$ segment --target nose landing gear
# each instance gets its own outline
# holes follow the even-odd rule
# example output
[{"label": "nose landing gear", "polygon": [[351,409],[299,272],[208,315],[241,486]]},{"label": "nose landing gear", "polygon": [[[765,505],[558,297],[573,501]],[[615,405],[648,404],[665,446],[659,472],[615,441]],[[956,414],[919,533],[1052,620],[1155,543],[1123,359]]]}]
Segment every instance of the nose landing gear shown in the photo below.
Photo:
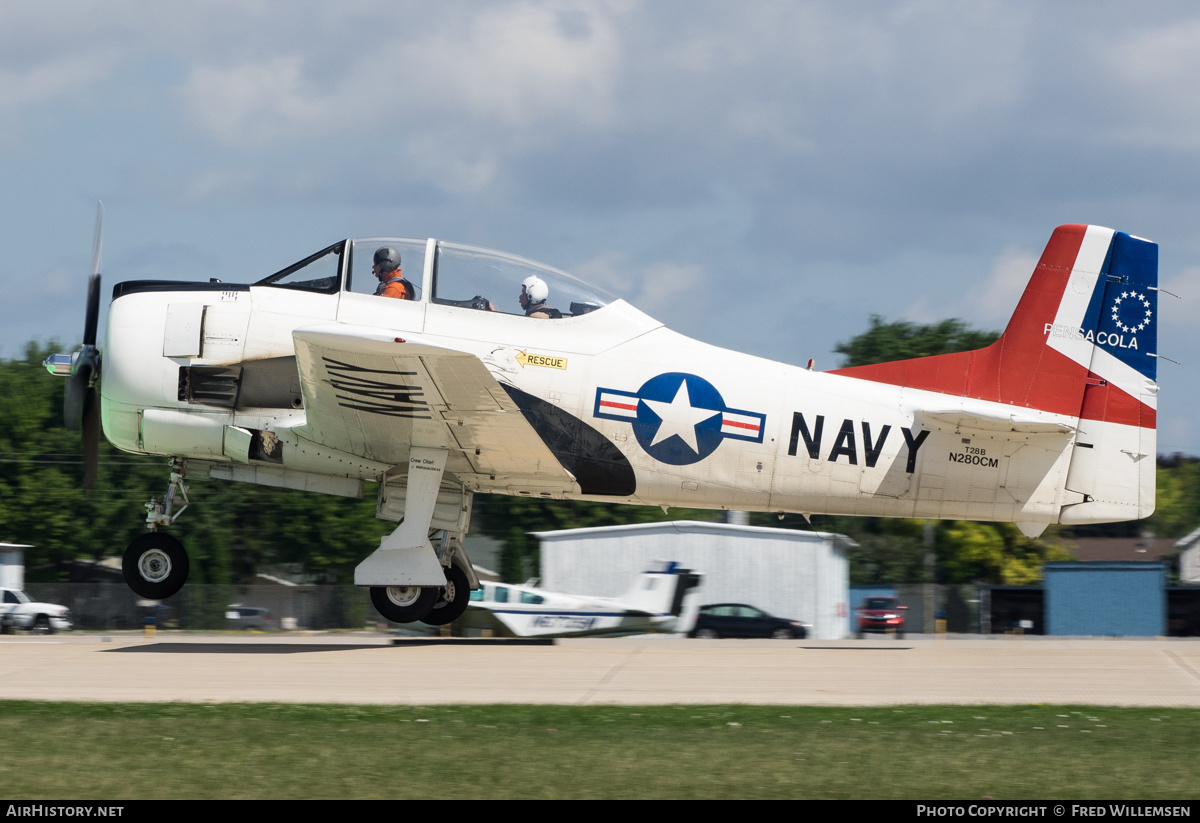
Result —
[{"label": "nose landing gear", "polygon": [[[136,594],[147,599],[160,600],[171,596],[179,591],[186,582],[190,567],[188,556],[181,543],[171,536],[155,531],[137,537],[128,547],[123,556],[122,569],[125,582]],[[185,462],[176,458],[172,463],[169,488],[162,504],[153,498],[147,505],[147,526],[152,529],[173,523],[188,505],[187,490],[185,483]],[[182,497],[183,505],[172,515],[172,510],[177,494]]]},{"label": "nose landing gear", "polygon": [[140,536],[131,543],[124,554],[122,565],[123,576],[128,586],[141,597],[154,600],[162,600],[176,593],[185,584],[189,571],[189,558],[181,543],[171,536],[155,531]]}]

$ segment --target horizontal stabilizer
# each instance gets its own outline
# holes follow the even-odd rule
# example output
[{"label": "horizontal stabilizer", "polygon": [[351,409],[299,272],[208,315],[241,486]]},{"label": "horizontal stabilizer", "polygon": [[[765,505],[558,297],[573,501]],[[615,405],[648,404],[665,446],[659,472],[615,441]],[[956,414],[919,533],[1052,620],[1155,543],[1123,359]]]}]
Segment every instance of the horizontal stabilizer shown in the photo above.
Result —
[{"label": "horizontal stabilizer", "polygon": [[975,431],[993,433],[1011,433],[1031,435],[1038,434],[1069,434],[1077,431],[1074,427],[1055,421],[1032,418],[1013,413],[990,413],[977,411],[955,410],[921,410],[916,413],[917,420],[928,428],[939,430],[962,431]]}]

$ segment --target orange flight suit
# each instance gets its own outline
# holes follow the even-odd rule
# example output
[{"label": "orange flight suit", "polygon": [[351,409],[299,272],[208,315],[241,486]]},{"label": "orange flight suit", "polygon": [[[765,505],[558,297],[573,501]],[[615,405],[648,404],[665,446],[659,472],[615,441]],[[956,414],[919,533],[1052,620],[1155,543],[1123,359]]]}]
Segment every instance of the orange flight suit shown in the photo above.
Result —
[{"label": "orange flight suit", "polygon": [[399,269],[397,269],[393,278],[385,281],[375,293],[376,295],[407,300],[414,300],[414,295],[411,284],[400,276]]}]

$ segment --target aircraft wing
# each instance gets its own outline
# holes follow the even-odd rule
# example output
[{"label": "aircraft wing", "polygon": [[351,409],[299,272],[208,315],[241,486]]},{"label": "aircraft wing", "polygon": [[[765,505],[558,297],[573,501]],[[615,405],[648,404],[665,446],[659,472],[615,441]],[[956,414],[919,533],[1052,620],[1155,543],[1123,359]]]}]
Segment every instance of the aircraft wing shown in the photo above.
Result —
[{"label": "aircraft wing", "polygon": [[447,469],[461,476],[473,474],[499,478],[536,478],[540,484],[569,485],[576,479],[560,464],[505,391],[475,355],[398,337],[394,331],[336,324],[298,328],[293,334],[306,416],[305,425],[294,433],[318,444],[391,465],[405,465],[411,446],[449,449]]}]

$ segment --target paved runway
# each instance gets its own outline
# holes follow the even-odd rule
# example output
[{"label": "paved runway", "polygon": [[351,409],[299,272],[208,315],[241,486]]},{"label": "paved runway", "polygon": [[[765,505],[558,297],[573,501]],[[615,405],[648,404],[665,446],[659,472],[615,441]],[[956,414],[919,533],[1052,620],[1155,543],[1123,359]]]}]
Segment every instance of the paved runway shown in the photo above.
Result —
[{"label": "paved runway", "polygon": [[0,698],[90,701],[262,701],[390,704],[491,703],[609,704],[714,703],[838,705],[1037,703],[1200,707],[1200,639],[1133,639],[951,636],[839,641],[701,641],[662,637],[562,640],[555,645],[525,646],[493,642],[485,646],[441,643],[393,645],[393,636],[380,634],[208,636],[161,633],[152,641],[137,635],[70,634],[50,636],[0,636]]}]

